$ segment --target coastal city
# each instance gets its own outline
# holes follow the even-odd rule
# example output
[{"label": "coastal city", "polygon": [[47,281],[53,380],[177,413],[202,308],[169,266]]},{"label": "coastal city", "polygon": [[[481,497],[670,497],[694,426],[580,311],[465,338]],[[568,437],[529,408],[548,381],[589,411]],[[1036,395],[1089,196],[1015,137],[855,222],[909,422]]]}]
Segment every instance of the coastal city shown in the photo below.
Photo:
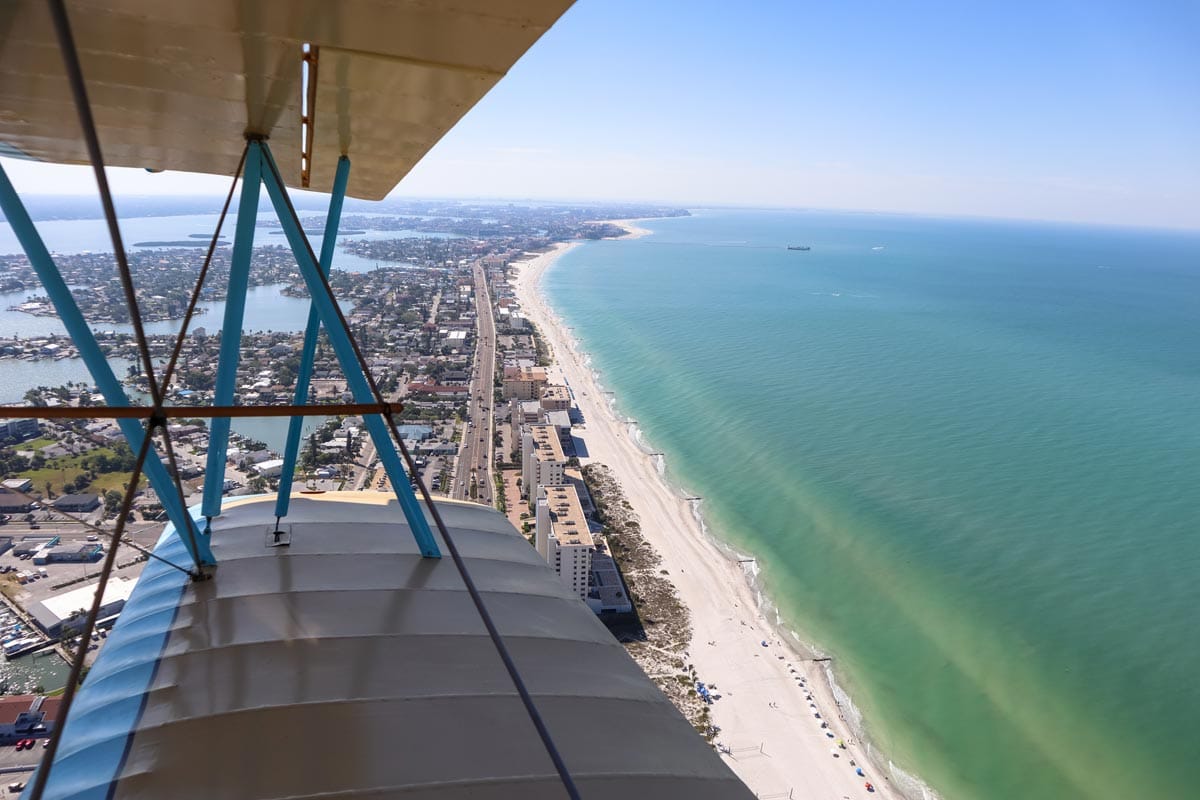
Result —
[{"label": "coastal city", "polygon": [[[753,597],[741,596],[724,633],[710,628],[716,612],[696,618],[696,602],[681,596],[689,568],[698,581],[745,585],[736,559],[691,553],[674,575],[642,526],[689,528],[694,498],[638,496],[663,485],[656,475],[638,476],[660,457],[640,448],[538,294],[536,285],[548,265],[583,242],[644,234],[634,220],[687,215],[680,209],[647,207],[421,208],[400,215],[347,215],[338,249],[362,269],[334,269],[329,279],[384,397],[399,408],[398,430],[417,467],[410,480],[435,496],[491,506],[505,514],[573,595],[593,611],[706,741],[754,783],[783,782],[769,759],[753,760],[751,752],[784,745],[794,731],[770,728],[730,738],[717,709],[731,702],[738,671],[786,688],[806,734],[825,741],[836,773],[869,778],[853,735],[821,710],[838,706],[822,676],[820,657],[795,658],[755,615]],[[134,456],[114,421],[11,419],[0,424],[3,487],[0,491],[0,581],[7,692],[20,717],[0,733],[0,768],[36,765],[41,741],[54,735],[56,703],[68,660],[82,647],[87,665],[99,654],[166,521],[163,504],[148,485],[136,493],[116,571],[104,594],[99,628],[86,643],[77,633],[130,476]],[[298,491],[393,492],[390,480],[360,417],[329,416],[308,421],[293,480]],[[149,402],[133,335],[122,324],[120,289],[101,255],[64,255],[64,270],[109,362],[126,366],[121,377],[131,398]],[[290,404],[300,366],[303,332],[260,329],[253,306],[246,308],[235,399],[241,405],[278,406]],[[146,242],[131,252],[140,301],[155,320],[179,324],[207,241]],[[221,340],[219,305],[193,319],[169,393],[172,404],[201,406],[212,402]],[[286,462],[275,437],[242,431],[232,435],[222,480],[227,497],[276,492]],[[209,426],[199,419],[172,419],[169,429],[187,503],[198,503],[206,475]],[[286,250],[270,243],[256,248],[249,282],[278,298],[267,305],[308,297]],[[0,339],[0,363],[76,362],[79,354],[68,336],[51,334]],[[306,403],[332,405],[354,399],[329,342],[321,332]],[[84,377],[64,385],[27,387],[23,404],[45,408],[103,406],[98,390]],[[54,314],[22,256],[4,256],[2,272],[23,298],[8,311],[36,317]],[[228,281],[228,247],[217,247],[202,297],[211,304],[224,300]],[[176,340],[172,334],[152,333],[148,341],[156,363],[165,363]],[[323,217],[305,217],[309,233],[321,230]],[[741,669],[730,665],[732,647],[748,662]],[[269,238],[277,229],[260,222],[258,239]],[[608,454],[621,437],[627,450]],[[768,711],[781,709],[779,700],[767,699]]]},{"label": "coastal city", "polygon": [[506,800],[1117,800],[1198,796],[1200,519],[1200,121],[1199,2],[879,4],[427,0],[19,0],[5,5],[0,57],[0,800],[372,798]]}]

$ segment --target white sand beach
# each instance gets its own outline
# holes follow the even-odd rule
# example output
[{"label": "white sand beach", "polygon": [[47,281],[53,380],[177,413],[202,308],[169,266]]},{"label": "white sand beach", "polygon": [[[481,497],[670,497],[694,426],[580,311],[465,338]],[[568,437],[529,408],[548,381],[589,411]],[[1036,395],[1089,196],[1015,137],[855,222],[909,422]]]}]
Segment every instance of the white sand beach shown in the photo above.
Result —
[{"label": "white sand beach", "polygon": [[[580,461],[605,463],[614,471],[639,518],[644,536],[657,548],[682,601],[692,613],[693,635],[689,656],[699,675],[720,697],[712,707],[713,721],[721,730],[716,742],[732,751],[722,757],[759,797],[832,798],[900,797],[886,777],[867,763],[860,743],[851,737],[824,676],[823,665],[803,658],[778,637],[760,612],[742,566],[706,537],[689,503],[660,476],[655,461],[631,438],[629,425],[618,420],[590,368],[574,349],[568,333],[545,301],[538,285],[542,276],[558,257],[578,245],[566,243],[519,265],[515,285],[520,304],[545,337],[555,363],[550,369],[551,383],[567,382],[587,423],[574,432],[585,441],[588,455]],[[874,795],[865,788],[866,780],[875,785]],[[852,760],[867,774],[858,777]],[[838,748],[838,739],[846,742],[846,749]],[[622,227],[637,228],[624,220]]]},{"label": "white sand beach", "polygon": [[629,239],[641,238],[650,234],[651,231],[636,224],[642,220],[634,219],[621,219],[619,220],[608,220],[607,222],[618,226],[626,230],[628,234],[618,238]]}]

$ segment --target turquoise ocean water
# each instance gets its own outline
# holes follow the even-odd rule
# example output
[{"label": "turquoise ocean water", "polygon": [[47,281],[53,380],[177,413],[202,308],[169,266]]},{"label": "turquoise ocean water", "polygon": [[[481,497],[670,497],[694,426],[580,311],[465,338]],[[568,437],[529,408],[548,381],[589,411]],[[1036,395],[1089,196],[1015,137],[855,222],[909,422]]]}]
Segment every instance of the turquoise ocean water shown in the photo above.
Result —
[{"label": "turquoise ocean water", "polygon": [[[647,239],[590,243],[566,255],[545,277],[546,293],[653,448],[667,452],[669,479],[705,497],[704,512],[713,533],[759,556],[764,587],[791,629],[834,655],[838,677],[863,713],[873,743],[950,799],[1194,797],[1200,782],[1200,286],[1200,235],[1121,229],[826,213],[701,211],[691,218],[651,221]],[[811,244],[811,252],[786,251],[786,244]]]}]

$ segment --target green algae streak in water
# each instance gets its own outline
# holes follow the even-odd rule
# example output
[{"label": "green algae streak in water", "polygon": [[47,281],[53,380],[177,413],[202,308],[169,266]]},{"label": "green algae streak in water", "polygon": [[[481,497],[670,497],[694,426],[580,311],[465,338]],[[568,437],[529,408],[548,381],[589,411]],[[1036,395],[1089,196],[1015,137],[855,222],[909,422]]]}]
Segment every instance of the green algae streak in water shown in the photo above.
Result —
[{"label": "green algae streak in water", "polygon": [[[791,628],[835,654],[839,677],[861,709],[873,743],[950,799],[1194,797],[1200,784],[1200,637],[1200,535],[1200,237],[1194,234],[868,215],[706,211],[689,218],[647,222],[655,234],[641,240],[593,242],[567,255],[545,278],[548,297],[582,341],[625,412],[639,420],[649,443],[667,453],[671,479],[706,498],[704,509],[715,533],[760,556],[764,584]],[[807,253],[786,250],[795,241],[812,245]]]}]

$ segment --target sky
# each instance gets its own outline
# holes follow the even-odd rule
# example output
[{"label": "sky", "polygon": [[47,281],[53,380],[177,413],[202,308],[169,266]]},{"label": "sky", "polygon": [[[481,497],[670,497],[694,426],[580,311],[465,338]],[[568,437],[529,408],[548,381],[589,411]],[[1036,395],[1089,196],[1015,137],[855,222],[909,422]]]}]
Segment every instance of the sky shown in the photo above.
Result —
[{"label": "sky", "polygon": [[[1055,220],[1200,229],[1200,2],[1061,0],[994,2],[747,2],[580,0],[402,182],[392,196],[651,201],[687,206],[733,205],[863,210]],[[113,170],[116,191],[128,194],[224,194],[224,178]],[[40,193],[92,193],[95,187],[86,169],[3,161],[21,191]]]}]

